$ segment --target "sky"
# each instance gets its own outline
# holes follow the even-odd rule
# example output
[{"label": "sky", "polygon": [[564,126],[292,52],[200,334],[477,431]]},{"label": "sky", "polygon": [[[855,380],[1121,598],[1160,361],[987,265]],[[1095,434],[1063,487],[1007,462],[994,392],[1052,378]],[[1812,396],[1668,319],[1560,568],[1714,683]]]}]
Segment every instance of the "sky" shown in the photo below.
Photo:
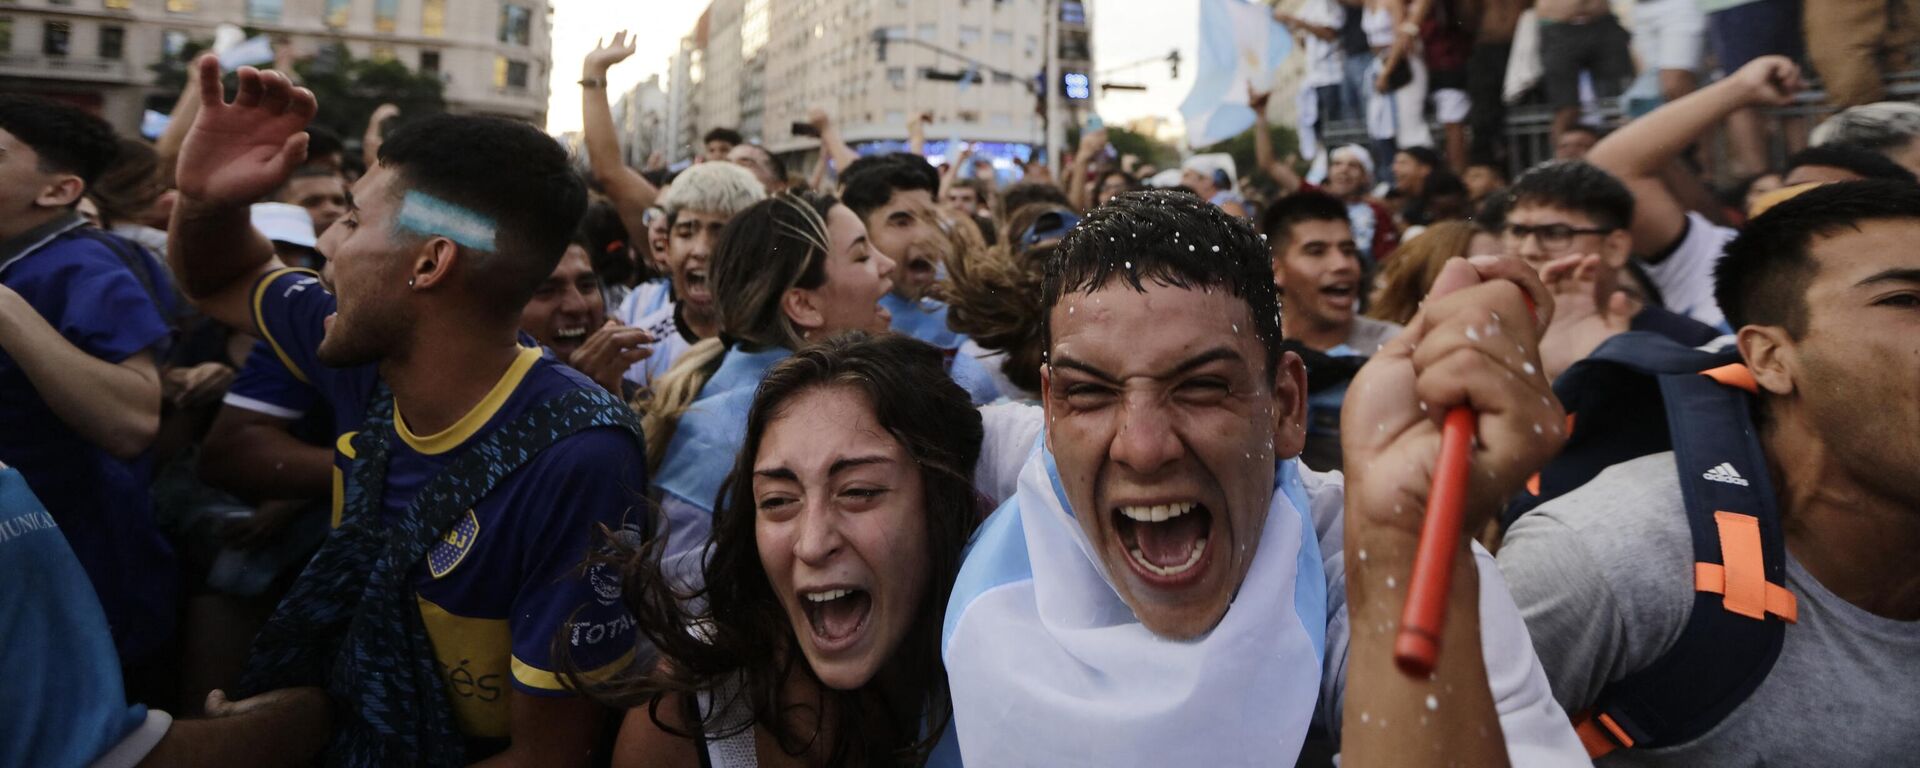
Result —
[{"label": "sky", "polygon": [[[1191,86],[1199,0],[1089,0],[1089,12],[1094,28],[1095,72],[1103,72],[1145,59],[1156,59],[1155,63],[1110,74],[1103,81],[1148,86],[1145,92],[1116,91],[1099,97],[1095,106],[1104,121],[1117,125],[1136,118],[1157,115],[1177,118],[1177,107]],[[636,54],[609,72],[611,93],[622,93],[656,73],[664,78],[669,58],[706,6],[702,0],[554,0],[552,62],[547,130],[558,133],[578,130],[581,122],[580,86],[581,62],[598,40],[624,28],[637,37]],[[1177,47],[1183,58],[1179,81],[1171,80],[1168,66],[1158,60]],[[916,0],[920,2],[946,2],[950,0]]]}]

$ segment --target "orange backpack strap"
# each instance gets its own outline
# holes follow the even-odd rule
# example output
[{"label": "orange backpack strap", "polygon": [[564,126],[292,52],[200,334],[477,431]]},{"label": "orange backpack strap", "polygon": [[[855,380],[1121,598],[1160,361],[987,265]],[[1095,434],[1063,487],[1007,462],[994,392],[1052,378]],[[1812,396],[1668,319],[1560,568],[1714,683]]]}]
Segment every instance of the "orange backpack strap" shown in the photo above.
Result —
[{"label": "orange backpack strap", "polygon": [[1723,606],[1730,612],[1762,621],[1768,613],[1791,623],[1797,623],[1797,601],[1794,595],[1782,586],[1769,582],[1766,577],[1759,521],[1755,516],[1717,510],[1713,515],[1718,530],[1723,564],[1695,562],[1695,591],[1724,595]]}]

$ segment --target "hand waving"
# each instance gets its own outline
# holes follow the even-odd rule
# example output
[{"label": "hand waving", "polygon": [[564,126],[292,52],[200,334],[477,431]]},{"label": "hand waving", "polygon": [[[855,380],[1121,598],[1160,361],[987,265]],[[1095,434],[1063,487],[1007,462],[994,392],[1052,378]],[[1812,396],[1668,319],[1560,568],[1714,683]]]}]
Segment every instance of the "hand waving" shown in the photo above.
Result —
[{"label": "hand waving", "polygon": [[293,85],[283,74],[242,67],[237,72],[239,83],[233,103],[225,102],[217,57],[208,53],[195,62],[202,106],[183,142],[176,171],[177,185],[183,195],[207,203],[226,206],[248,205],[268,195],[281,186],[306,157],[308,137],[304,130],[318,109],[311,91]]},{"label": "hand waving", "polygon": [[596,47],[587,56],[584,63],[584,73],[586,77],[601,77],[614,65],[626,59],[635,53],[636,43],[635,38],[629,38],[625,30],[616,33],[610,41],[597,43]]}]

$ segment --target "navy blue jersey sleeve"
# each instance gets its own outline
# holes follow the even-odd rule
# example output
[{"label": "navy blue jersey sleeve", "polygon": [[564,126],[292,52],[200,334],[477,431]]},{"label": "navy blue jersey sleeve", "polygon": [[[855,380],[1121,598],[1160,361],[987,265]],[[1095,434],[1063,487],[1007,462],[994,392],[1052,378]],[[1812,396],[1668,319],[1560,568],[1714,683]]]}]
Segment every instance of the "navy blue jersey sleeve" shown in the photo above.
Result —
[{"label": "navy blue jersey sleeve", "polygon": [[260,336],[286,369],[296,380],[310,385],[336,413],[361,414],[377,383],[377,371],[370,365],[347,368],[332,368],[319,362],[318,349],[325,332],[325,319],[334,313],[337,305],[334,296],[321,284],[317,273],[311,270],[290,268],[274,271],[260,279],[253,291],[253,316]]},{"label": "navy blue jersey sleeve", "polygon": [[271,346],[263,340],[255,343],[223,400],[226,405],[289,420],[301,418],[319,404],[320,396],[311,385],[296,378],[280,359]]},{"label": "navy blue jersey sleeve", "polygon": [[[153,295],[118,257],[97,241],[70,238],[48,246],[49,251],[22,260],[7,271],[6,284],[17,292],[67,340],[94,358],[116,363],[166,342],[172,332]],[[156,290],[171,294],[171,287],[162,276],[156,276]]]},{"label": "navy blue jersey sleeve", "polygon": [[[589,555],[609,545],[601,527],[637,546],[645,524],[645,452],[626,433],[608,427],[579,432],[548,449],[515,480],[536,491],[544,509],[523,509],[515,518],[520,521],[521,577],[509,621],[511,637],[513,685],[517,690],[537,695],[569,695],[559,675],[569,667],[595,679],[617,670],[632,660],[638,639],[634,624],[621,599],[621,574],[615,565],[598,565],[582,570]],[[571,658],[555,659],[555,638],[562,638],[560,648]]]}]

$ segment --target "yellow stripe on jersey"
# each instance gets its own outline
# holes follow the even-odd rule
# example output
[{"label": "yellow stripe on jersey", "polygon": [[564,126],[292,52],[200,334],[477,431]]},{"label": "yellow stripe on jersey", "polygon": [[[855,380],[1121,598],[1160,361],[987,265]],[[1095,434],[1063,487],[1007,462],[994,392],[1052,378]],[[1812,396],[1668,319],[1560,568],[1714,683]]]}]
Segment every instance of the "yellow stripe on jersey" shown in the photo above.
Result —
[{"label": "yellow stripe on jersey", "polygon": [[511,634],[506,619],[481,619],[457,615],[426,599],[416,595],[423,622],[439,663],[459,728],[466,735],[484,738],[505,738],[509,736],[509,701],[512,685],[508,678],[511,655]]},{"label": "yellow stripe on jersey", "polygon": [[[332,468],[331,517],[331,527],[338,528],[343,518],[344,504],[344,473],[339,464],[335,463]],[[350,461],[358,457],[352,443],[352,439],[358,432],[348,432],[340,435],[336,442],[336,451]]]},{"label": "yellow stripe on jersey", "polygon": [[[541,690],[554,691],[567,691],[572,690],[557,674],[531,665],[514,656],[511,660],[511,668],[514,679],[523,685]],[[585,682],[596,683],[603,682],[632,663],[636,652],[630,649],[618,659],[601,667],[579,673],[579,677]]]},{"label": "yellow stripe on jersey", "polygon": [[257,330],[289,372],[302,383],[311,383],[309,379],[277,341],[261,318],[263,299],[267,290],[274,280],[283,275],[290,273],[302,273],[310,275],[317,279],[320,274],[314,270],[301,268],[285,268],[268,273],[256,283],[252,304],[253,319]]},{"label": "yellow stripe on jersey", "polygon": [[539,348],[519,348],[517,357],[487,395],[477,405],[450,427],[433,435],[417,436],[408,427],[396,404],[394,418],[396,430],[406,444],[419,453],[431,455],[444,453],[458,447],[476,434],[508,400],[528,371],[543,356]]}]

